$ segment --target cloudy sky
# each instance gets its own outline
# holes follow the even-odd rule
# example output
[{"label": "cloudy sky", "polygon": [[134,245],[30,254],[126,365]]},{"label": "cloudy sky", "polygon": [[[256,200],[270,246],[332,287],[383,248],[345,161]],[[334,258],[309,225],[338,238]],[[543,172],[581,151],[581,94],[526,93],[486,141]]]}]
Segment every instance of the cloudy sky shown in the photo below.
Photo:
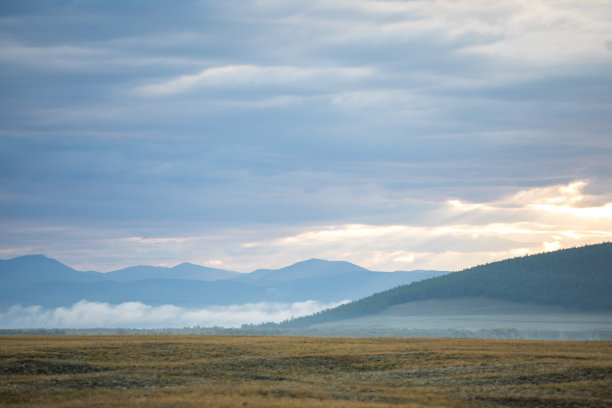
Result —
[{"label": "cloudy sky", "polygon": [[311,257],[350,261],[374,270],[457,269],[517,255],[612,240],[612,1],[400,1],[334,0],[187,1],[3,0],[0,6],[0,259],[40,252],[79,269],[106,271],[134,264],[173,265],[184,261],[245,272],[261,267],[280,267]]}]

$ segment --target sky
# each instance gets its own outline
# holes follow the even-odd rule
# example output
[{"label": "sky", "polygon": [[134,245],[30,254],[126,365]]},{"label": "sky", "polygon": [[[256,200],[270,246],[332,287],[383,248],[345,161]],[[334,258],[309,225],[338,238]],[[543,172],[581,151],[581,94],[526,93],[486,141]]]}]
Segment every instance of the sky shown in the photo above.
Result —
[{"label": "sky", "polygon": [[402,1],[336,0],[185,1],[3,0],[0,4],[0,259],[43,253],[80,270],[108,271],[138,264],[170,266],[185,262],[245,272],[260,268],[279,268],[311,257],[348,261],[378,271],[426,269],[454,270],[514,256],[612,240],[612,1]]}]

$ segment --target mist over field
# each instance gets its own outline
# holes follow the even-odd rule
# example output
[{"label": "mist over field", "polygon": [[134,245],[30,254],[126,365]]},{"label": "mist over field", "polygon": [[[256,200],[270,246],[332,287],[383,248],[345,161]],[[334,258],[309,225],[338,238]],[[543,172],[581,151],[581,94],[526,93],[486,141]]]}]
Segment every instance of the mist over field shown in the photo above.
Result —
[{"label": "mist over field", "polygon": [[0,313],[0,328],[99,328],[103,327],[124,328],[159,328],[206,327],[239,327],[244,324],[256,324],[266,322],[278,322],[295,317],[308,315],[330,307],[334,307],[345,302],[325,303],[314,301],[296,302],[289,304],[264,302],[225,306],[213,306],[205,308],[191,309],[171,305],[155,306],[148,305],[138,302],[127,302],[115,305],[106,303],[81,301],[71,306],[49,309],[38,306],[14,306],[4,313]]}]

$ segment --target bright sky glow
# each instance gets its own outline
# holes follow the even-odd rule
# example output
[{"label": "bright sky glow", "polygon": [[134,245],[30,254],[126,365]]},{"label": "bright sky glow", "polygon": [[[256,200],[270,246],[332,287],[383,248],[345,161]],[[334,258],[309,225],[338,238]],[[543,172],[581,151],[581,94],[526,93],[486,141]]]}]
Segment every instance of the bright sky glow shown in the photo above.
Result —
[{"label": "bright sky glow", "polygon": [[174,265],[185,261],[246,272],[259,268],[280,267],[312,257],[353,262],[374,270],[457,269],[514,256],[612,240],[612,1],[424,1],[324,0],[184,1],[111,2],[92,0],[10,1],[0,4],[0,258],[41,252],[79,269],[107,271],[134,264]]}]

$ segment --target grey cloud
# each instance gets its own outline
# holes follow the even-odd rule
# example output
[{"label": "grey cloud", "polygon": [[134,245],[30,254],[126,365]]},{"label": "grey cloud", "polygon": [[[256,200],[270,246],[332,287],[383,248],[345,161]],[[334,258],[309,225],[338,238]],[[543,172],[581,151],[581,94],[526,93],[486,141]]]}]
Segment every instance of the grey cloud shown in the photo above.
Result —
[{"label": "grey cloud", "polygon": [[[607,33],[601,22],[606,6],[583,7],[565,21],[580,37],[571,47],[584,47],[584,57],[535,61],[521,47],[532,44],[522,36],[535,31],[553,36],[564,11],[549,4],[551,27],[538,28],[536,16],[519,4],[504,2],[483,6],[479,3],[363,2],[234,2],[194,1],[171,5],[167,2],[37,1],[5,3],[0,9],[0,222],[60,226],[90,231],[94,243],[96,234],[107,237],[106,225],[119,237],[141,233],[176,236],[187,230],[223,230],[263,224],[297,226],[348,223],[403,223],[421,219],[423,208],[451,199],[490,201],[512,189],[590,179],[594,185],[607,185],[610,175],[610,60],[601,59],[601,39],[594,54],[586,44],[589,37]],[[177,92],[138,92],[169,84],[189,76],[196,78]],[[518,41],[516,60],[508,61],[500,48],[506,40]],[[4,248],[28,248],[28,238],[22,235],[18,243],[5,241]],[[218,75],[223,67],[243,67],[238,76]],[[574,22],[575,15],[593,23],[584,26]],[[29,242],[40,244],[33,232]]]}]

